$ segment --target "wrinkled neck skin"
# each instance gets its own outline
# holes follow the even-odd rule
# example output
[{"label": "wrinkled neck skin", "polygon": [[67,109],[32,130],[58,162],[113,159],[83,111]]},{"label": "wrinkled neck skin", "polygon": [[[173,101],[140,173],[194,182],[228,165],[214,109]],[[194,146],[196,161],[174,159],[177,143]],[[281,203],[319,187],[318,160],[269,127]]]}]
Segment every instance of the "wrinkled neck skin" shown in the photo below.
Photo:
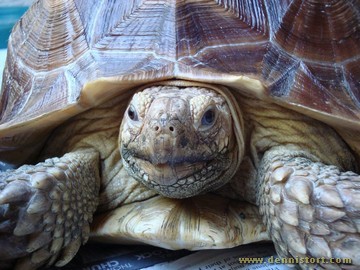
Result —
[{"label": "wrinkled neck skin", "polygon": [[132,99],[124,115],[120,131],[119,142],[123,164],[131,176],[146,186],[164,196],[174,198],[185,198],[215,190],[227,183],[238,169],[239,161],[238,137],[234,132],[234,120],[229,106],[225,98],[214,90],[202,87],[181,87],[170,85],[168,86],[154,86],[137,93]]}]

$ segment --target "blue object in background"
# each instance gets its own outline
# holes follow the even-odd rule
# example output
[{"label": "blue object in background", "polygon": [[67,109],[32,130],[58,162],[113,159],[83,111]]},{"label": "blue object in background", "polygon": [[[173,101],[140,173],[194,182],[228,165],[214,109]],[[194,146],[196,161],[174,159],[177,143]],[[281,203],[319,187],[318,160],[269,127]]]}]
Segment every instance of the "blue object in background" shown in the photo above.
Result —
[{"label": "blue object in background", "polygon": [[8,38],[14,25],[25,12],[28,8],[29,7],[1,7],[0,10],[0,49],[2,49],[7,48]]}]

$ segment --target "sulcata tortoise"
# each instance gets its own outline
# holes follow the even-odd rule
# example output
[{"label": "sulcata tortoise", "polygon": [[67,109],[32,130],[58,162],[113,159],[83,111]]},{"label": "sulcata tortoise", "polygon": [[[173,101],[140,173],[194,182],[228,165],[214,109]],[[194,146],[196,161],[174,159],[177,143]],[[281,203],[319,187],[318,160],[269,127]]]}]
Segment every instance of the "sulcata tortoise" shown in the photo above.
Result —
[{"label": "sulcata tortoise", "polygon": [[[88,239],[119,243],[144,243],[172,249],[191,249],[226,248],[252,242],[272,240],[280,256],[287,258],[326,258],[319,262],[298,265],[305,269],[359,269],[360,265],[360,70],[360,0],[272,0],[158,1],[38,0],[15,26],[10,37],[0,99],[0,160],[13,168],[0,172],[0,259],[3,267],[31,269],[49,265],[64,266]],[[331,258],[351,259],[351,263],[328,264]]]}]

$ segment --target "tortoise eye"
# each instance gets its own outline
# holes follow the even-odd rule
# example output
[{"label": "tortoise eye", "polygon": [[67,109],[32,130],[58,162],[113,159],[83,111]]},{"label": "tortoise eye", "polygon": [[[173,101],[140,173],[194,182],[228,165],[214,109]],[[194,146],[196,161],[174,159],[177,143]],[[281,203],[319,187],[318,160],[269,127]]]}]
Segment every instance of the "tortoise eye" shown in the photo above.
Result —
[{"label": "tortoise eye", "polygon": [[127,112],[129,118],[134,121],[138,121],[138,115],[135,109],[132,105],[130,105]]},{"label": "tortoise eye", "polygon": [[216,117],[216,113],[215,108],[211,107],[204,113],[201,120],[201,124],[204,126],[211,126],[215,121]]}]

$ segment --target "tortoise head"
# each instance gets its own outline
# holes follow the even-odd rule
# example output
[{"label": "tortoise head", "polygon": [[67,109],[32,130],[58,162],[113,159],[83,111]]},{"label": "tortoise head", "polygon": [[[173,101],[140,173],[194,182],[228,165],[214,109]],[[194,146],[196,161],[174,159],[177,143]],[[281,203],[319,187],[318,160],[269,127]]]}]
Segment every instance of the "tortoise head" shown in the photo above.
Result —
[{"label": "tortoise head", "polygon": [[229,181],[236,170],[239,162],[239,147],[237,147],[237,136],[234,130],[234,122],[230,107],[225,98],[214,90],[201,87],[153,86],[135,94],[126,110],[120,130],[119,143],[123,163],[130,175],[148,187],[155,190],[162,195],[175,198],[185,198],[216,189]]}]

